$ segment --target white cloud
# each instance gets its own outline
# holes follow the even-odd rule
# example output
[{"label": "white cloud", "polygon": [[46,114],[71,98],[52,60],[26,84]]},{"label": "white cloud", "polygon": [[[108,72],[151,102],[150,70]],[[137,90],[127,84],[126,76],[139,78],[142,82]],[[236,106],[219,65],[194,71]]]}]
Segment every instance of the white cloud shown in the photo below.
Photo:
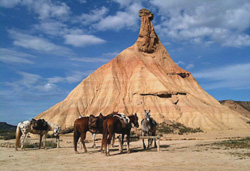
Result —
[{"label": "white cloud", "polygon": [[39,23],[41,24],[35,24],[33,27],[36,31],[43,32],[49,35],[59,36],[65,34],[65,32],[68,32],[68,28],[66,27],[69,27],[65,24],[57,20],[58,21],[54,20],[43,20]]},{"label": "white cloud", "polygon": [[101,62],[102,63],[106,63],[110,61],[109,59],[99,58],[91,58],[85,57],[82,57],[78,58],[71,58],[71,60],[76,61],[84,62],[91,63]]},{"label": "white cloud", "polygon": [[29,64],[33,64],[34,62],[30,59],[35,58],[35,56],[28,54],[18,51],[12,49],[0,48],[0,52],[1,56],[0,57],[0,61],[6,63],[11,63],[11,64],[16,63]]},{"label": "white cloud", "polygon": [[16,82],[13,83],[16,84],[18,86],[23,86],[30,89],[34,89],[36,84],[39,82],[42,77],[39,75],[30,73],[24,72],[19,71],[18,74],[22,76],[22,79]]},{"label": "white cloud", "polygon": [[177,65],[185,65],[185,62],[181,61],[176,62]]},{"label": "white cloud", "polygon": [[80,14],[82,15],[76,18],[78,21],[79,22],[84,25],[88,25],[99,21],[103,18],[105,17],[108,12],[108,8],[104,7],[99,8],[101,9],[95,9],[90,11],[90,14],[84,14],[86,13]]},{"label": "white cloud", "polygon": [[28,91],[33,92],[33,91],[37,93],[40,91],[40,92],[49,91],[56,91],[59,89],[57,84],[60,83],[69,83],[67,84],[76,83],[82,81],[84,76],[88,76],[89,74],[93,72],[92,70],[90,71],[83,71],[85,72],[75,71],[68,74],[64,77],[55,76],[55,77],[48,78],[44,78],[41,76],[37,74],[19,71],[16,73],[22,77],[18,80],[11,82],[5,82],[4,84],[11,87],[17,92]]},{"label": "white cloud", "polygon": [[1,0],[0,2],[0,6],[7,8],[11,8],[15,6],[22,1],[20,0]]},{"label": "white cloud", "polygon": [[68,18],[70,14],[70,8],[64,3],[59,1],[43,0],[3,0],[0,2],[0,6],[6,7],[9,8],[15,7],[16,5],[20,5],[25,6],[30,10],[38,14],[40,20],[51,18],[56,18],[64,20]]},{"label": "white cloud", "polygon": [[119,55],[121,52],[120,52],[114,51],[116,52],[110,52],[102,54],[102,56],[108,57],[109,58],[113,58]]},{"label": "white cloud", "polygon": [[203,79],[210,82],[204,85],[204,88],[209,89],[225,88],[244,89],[250,89],[250,74],[249,76],[250,70],[250,63],[246,63],[248,64],[239,64],[221,67],[222,68],[213,68],[208,70],[204,70],[193,74],[195,78],[199,79]]},{"label": "white cloud", "polygon": [[57,77],[59,76],[49,78],[47,79],[50,84],[61,83],[65,82],[68,83],[74,83],[82,81],[84,76],[88,76],[89,74],[93,72],[92,70],[90,71],[81,72],[79,71],[75,71],[69,74],[66,75],[68,76],[62,77]]},{"label": "white cloud", "polygon": [[76,0],[80,3],[83,4],[87,3],[87,0]]},{"label": "white cloud", "polygon": [[249,1],[245,0],[233,1],[235,0],[219,1],[201,1],[189,0],[191,1],[181,0],[178,1],[172,0],[165,1],[161,0],[151,0],[151,4],[159,8],[159,13],[161,16],[161,24],[157,25],[156,29],[160,34],[161,37],[164,36],[170,37],[175,40],[184,40],[194,42],[192,43],[205,44],[218,43],[224,46],[238,47],[245,46],[250,46],[250,36],[244,32],[250,27],[250,21],[248,16],[250,16],[250,5]]},{"label": "white cloud", "polygon": [[[125,7],[131,4],[132,1],[133,3],[133,0],[113,0],[114,2],[119,3],[119,4],[121,7]],[[139,0],[137,0],[137,1],[138,1]]]},{"label": "white cloud", "polygon": [[71,53],[69,52],[71,51],[67,48],[60,46],[54,44],[47,40],[46,39],[30,35],[18,32],[14,30],[10,30],[8,31],[12,39],[14,39],[14,40],[13,44],[24,48],[31,49],[43,52],[59,55],[63,55]]},{"label": "white cloud", "polygon": [[80,47],[92,45],[98,44],[102,44],[106,42],[106,41],[93,35],[87,35],[71,34],[66,34],[68,35],[64,35],[66,45],[67,44],[68,44],[72,45],[76,47]]},{"label": "white cloud", "polygon": [[133,3],[124,10],[126,11],[119,11],[114,15],[110,15],[104,18],[97,23],[93,25],[94,28],[101,31],[108,30],[119,30],[123,28],[132,29],[138,28],[138,20],[139,22],[138,11],[142,8],[141,4],[135,3]]},{"label": "white cloud", "polygon": [[190,69],[194,68],[194,64],[188,64],[186,67],[186,69]]}]

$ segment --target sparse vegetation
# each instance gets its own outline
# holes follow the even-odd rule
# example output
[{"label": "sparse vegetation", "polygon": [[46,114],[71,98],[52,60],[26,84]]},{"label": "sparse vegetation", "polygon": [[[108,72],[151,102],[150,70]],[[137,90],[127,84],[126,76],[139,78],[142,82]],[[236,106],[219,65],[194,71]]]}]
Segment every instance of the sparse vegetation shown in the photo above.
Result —
[{"label": "sparse vegetation", "polygon": [[[38,142],[34,143],[31,143],[28,141],[24,144],[24,148],[39,148],[39,143]],[[57,146],[57,144],[53,141],[46,141],[46,148],[56,148]]]},{"label": "sparse vegetation", "polygon": [[47,133],[46,138],[58,138],[53,134],[48,134]]},{"label": "sparse vegetation", "polygon": [[182,124],[177,122],[176,124],[175,122],[167,123],[164,122],[159,124],[158,123],[157,130],[160,134],[161,133],[169,134],[172,133],[181,135],[191,133],[203,132],[200,128],[196,128],[186,127],[186,126]]},{"label": "sparse vegetation", "polygon": [[16,137],[15,132],[14,130],[0,130],[0,139],[8,140],[13,139],[17,138]]},{"label": "sparse vegetation", "polygon": [[226,146],[224,147],[231,148],[243,148],[250,149],[250,137],[245,137],[247,138],[243,138],[234,140],[230,139],[232,140],[227,140],[215,143],[213,144],[215,145]]}]

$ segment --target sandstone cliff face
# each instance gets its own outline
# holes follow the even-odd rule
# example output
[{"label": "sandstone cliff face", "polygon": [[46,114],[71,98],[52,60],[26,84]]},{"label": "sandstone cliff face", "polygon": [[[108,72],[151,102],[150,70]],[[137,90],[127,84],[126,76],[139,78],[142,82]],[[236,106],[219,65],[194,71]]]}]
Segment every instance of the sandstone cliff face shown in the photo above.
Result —
[{"label": "sandstone cliff face", "polygon": [[73,125],[75,119],[81,115],[83,116],[92,114],[96,115],[101,112],[105,115],[115,111],[123,112],[128,115],[136,112],[141,120],[144,115],[144,109],[150,109],[153,117],[159,122],[166,120],[174,120],[190,127],[199,127],[204,130],[209,130],[216,129],[220,130],[227,129],[241,129],[249,127],[238,113],[233,111],[228,108],[223,106],[215,99],[203,90],[194,78],[191,73],[181,68],[173,61],[155,33],[152,23],[153,15],[150,11],[143,9],[138,13],[141,18],[141,27],[138,39],[134,45],[121,52],[118,56],[108,63],[99,68],[80,83],[68,96],[65,100],[57,104],[39,115],[35,118],[43,118],[60,125],[65,128]]}]

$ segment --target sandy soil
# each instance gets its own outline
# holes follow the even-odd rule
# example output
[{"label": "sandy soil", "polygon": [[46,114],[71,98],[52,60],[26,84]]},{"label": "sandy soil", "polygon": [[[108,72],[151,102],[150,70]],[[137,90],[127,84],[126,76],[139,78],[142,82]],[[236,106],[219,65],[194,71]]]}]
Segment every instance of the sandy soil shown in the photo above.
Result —
[{"label": "sandy soil", "polygon": [[[61,139],[61,148],[57,149],[28,149],[16,151],[12,148],[0,147],[0,170],[16,171],[19,170],[212,170],[210,171],[219,170],[250,170],[250,158],[242,154],[249,153],[250,149],[229,149],[220,146],[210,145],[213,143],[229,138],[243,137],[247,135],[247,132],[239,135],[235,132],[233,135],[229,134],[208,134],[208,133],[188,135],[179,136],[175,135],[168,135],[163,137],[161,142],[161,151],[157,152],[155,148],[150,150],[142,150],[142,141],[131,142],[131,153],[127,155],[126,150],[121,154],[119,153],[117,143],[112,149],[111,156],[107,157],[99,152],[100,140],[100,135],[97,142],[98,148],[94,149],[90,148],[92,143],[86,143],[89,152],[84,154],[83,149],[79,148],[80,154],[75,154],[73,148],[72,139],[72,135],[62,136]],[[1,140],[0,144],[6,143],[13,144],[14,140],[5,141]],[[30,138],[28,141],[38,142],[38,139]]]}]

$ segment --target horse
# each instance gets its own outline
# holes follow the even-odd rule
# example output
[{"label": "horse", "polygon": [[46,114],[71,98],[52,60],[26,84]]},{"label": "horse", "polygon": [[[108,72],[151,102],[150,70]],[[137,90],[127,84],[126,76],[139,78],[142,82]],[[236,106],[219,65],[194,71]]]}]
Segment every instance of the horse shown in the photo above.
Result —
[{"label": "horse", "polygon": [[[46,145],[45,140],[46,142],[46,136],[49,131],[53,131],[54,136],[58,137],[57,138],[57,148],[59,148],[59,133],[61,129],[61,127],[53,123],[44,121],[43,119],[39,120],[35,121],[37,120],[32,119],[32,121],[24,121],[18,124],[17,126],[16,133],[16,138],[15,149],[17,152],[19,146],[20,140],[21,138],[21,149],[24,149],[24,141],[28,133],[37,134],[41,135],[40,136],[39,147],[40,150],[41,148],[41,144],[43,138],[43,143],[44,149],[46,149]],[[46,124],[46,129],[37,129],[39,125],[38,126],[39,122],[47,123]]]},{"label": "horse", "polygon": [[[155,136],[156,134],[156,128],[157,124],[154,120],[152,117],[151,119],[150,110],[149,111],[145,110],[145,117],[143,118],[141,122],[141,126],[142,136]],[[154,139],[148,139],[148,148],[147,146],[148,150],[152,144],[153,140]],[[142,139],[143,144],[143,148],[146,149],[146,146],[144,142],[144,139]],[[156,148],[156,139],[154,144],[155,146]]]},{"label": "horse", "polygon": [[[95,138],[96,134],[102,134],[103,132],[103,121],[107,118],[116,113],[114,111],[113,113],[106,116],[103,116],[101,113],[98,117],[92,116],[94,115],[83,117],[79,117],[79,118],[75,120],[74,125],[73,135],[74,149],[76,154],[78,153],[77,148],[77,143],[80,137],[81,137],[81,141],[84,149],[84,152],[87,152],[87,148],[86,148],[84,140],[85,140],[87,131],[89,131],[92,135],[93,140],[93,144],[92,146],[94,149],[95,145]],[[89,122],[91,117],[96,119],[97,125],[97,126],[96,130],[92,130],[88,128],[90,128]],[[114,140],[115,138],[113,136],[113,143],[114,145]]]},{"label": "horse", "polygon": [[124,125],[121,120],[121,119],[119,118],[123,116],[120,114],[113,115],[113,117],[110,117],[105,120],[103,124],[103,135],[101,151],[103,153],[102,147],[104,146],[105,148],[105,153],[108,157],[110,155],[109,151],[109,147],[111,139],[115,133],[122,134],[122,140],[121,144],[120,153],[122,153],[123,149],[124,136],[126,133],[127,137],[127,153],[130,153],[129,145],[130,137],[130,133],[132,126],[132,122],[134,126],[138,128],[139,126],[137,113],[136,115],[136,112],[134,116],[133,114],[127,117],[129,118],[128,124]]}]

